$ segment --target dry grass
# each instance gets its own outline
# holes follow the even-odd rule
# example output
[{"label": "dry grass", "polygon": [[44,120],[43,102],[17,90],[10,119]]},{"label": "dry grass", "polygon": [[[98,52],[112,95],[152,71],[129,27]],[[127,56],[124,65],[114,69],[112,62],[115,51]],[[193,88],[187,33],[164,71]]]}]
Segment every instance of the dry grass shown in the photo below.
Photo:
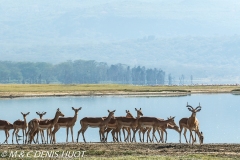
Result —
[{"label": "dry grass", "polygon": [[26,97],[55,96],[79,96],[102,95],[145,95],[150,96],[148,95],[157,96],[173,96],[186,95],[194,93],[230,93],[233,91],[238,94],[240,91],[240,87],[236,85],[232,85],[204,86],[150,86],[130,85],[108,84],[74,84],[70,85],[50,84],[0,84],[0,97],[3,98]]},{"label": "dry grass", "polygon": [[240,86],[232,85],[220,85],[212,86],[208,85],[188,86],[145,86],[129,85],[107,84],[79,84],[75,85],[75,84],[70,85],[50,84],[0,84],[0,92],[58,92],[85,91],[118,91],[139,92],[158,92],[169,91],[190,92],[205,92],[203,91],[210,92],[230,92],[233,90],[240,90]]}]

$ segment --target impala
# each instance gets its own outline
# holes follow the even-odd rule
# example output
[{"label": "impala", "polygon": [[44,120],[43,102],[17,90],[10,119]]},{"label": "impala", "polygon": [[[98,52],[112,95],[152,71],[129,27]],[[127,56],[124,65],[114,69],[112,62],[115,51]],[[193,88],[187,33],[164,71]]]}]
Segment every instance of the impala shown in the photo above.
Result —
[{"label": "impala", "polygon": [[[107,132],[106,135],[105,142],[107,141],[108,133],[111,131],[114,143],[116,141],[118,142],[119,141],[118,138],[115,138],[119,136],[117,135],[116,137],[115,135],[118,124],[117,125],[117,120],[116,118],[112,118],[109,122],[108,124],[108,128],[103,132]],[[126,127],[123,127],[122,129],[124,137],[124,139],[126,139],[125,135],[125,131],[123,130],[126,130],[128,134],[129,135],[131,136],[130,128]],[[126,114],[127,112],[126,117],[129,118],[133,118],[133,117],[129,110],[126,110]],[[120,137],[120,142],[121,140],[121,135]]]},{"label": "impala", "polygon": [[26,134],[26,130],[28,125],[27,123],[26,116],[31,112],[29,112],[25,114],[24,115],[21,111],[22,116],[23,114],[23,119],[25,120],[21,121],[23,120],[16,120],[13,124],[13,130],[14,128],[12,135],[12,142],[13,144],[14,135],[15,133],[17,145],[18,143],[19,145],[18,140],[18,133],[20,129],[22,129],[23,137],[23,144],[24,142],[24,135]]},{"label": "impala", "polygon": [[196,140],[196,136],[194,140],[192,132],[193,130],[196,132],[200,139],[199,124],[199,123],[196,117],[196,113],[200,111],[201,109],[200,103],[199,102],[199,106],[194,109],[192,106],[188,105],[188,102],[187,104],[188,110],[192,112],[191,117],[188,118],[187,123],[188,128],[190,132],[190,136],[192,139],[192,146],[193,144]]},{"label": "impala", "polygon": [[[161,141],[162,143],[166,143],[167,139],[167,133],[166,129],[172,129],[178,132],[179,133],[180,132],[179,128],[175,123],[175,122],[171,123],[168,123],[164,125],[159,127],[157,130],[159,134],[160,139],[159,142]],[[163,140],[164,136],[164,132],[166,134],[165,141]],[[157,142],[157,140],[155,134],[154,136]],[[169,119],[173,118],[171,117],[169,118],[167,119]],[[160,133],[161,130],[161,135]],[[152,140],[153,142],[153,137]],[[164,121],[163,119],[162,121]]]},{"label": "impala", "polygon": [[[119,117],[114,117],[116,118],[118,123],[118,128],[117,126],[116,132],[119,133],[119,136],[121,136],[120,133],[120,130],[124,127],[128,127],[132,129],[134,133],[135,131],[136,133],[136,130],[138,126],[138,119],[142,116],[143,116],[141,109],[141,107],[139,110],[135,108],[135,109],[137,112],[137,117],[135,118]],[[126,139],[125,137],[125,140],[126,142],[129,137],[129,133]],[[135,138],[134,136],[132,139],[132,141],[134,137]],[[135,140],[136,142],[136,139]]]},{"label": "impala", "polygon": [[[34,135],[37,130],[49,130],[50,134],[50,140],[52,136],[52,129],[53,127],[57,122],[59,118],[60,117],[64,117],[64,113],[63,115],[62,112],[58,109],[60,108],[58,108],[53,119],[44,119],[38,120],[40,119],[34,119],[33,122],[33,128],[30,133],[30,143],[32,142]],[[48,135],[47,137],[47,143],[48,141]]]},{"label": "impala", "polygon": [[68,138],[69,128],[71,129],[72,141],[73,142],[74,142],[73,135],[73,126],[74,126],[77,119],[78,113],[80,109],[81,111],[82,107],[76,109],[73,107],[72,106],[72,110],[75,112],[73,117],[61,117],[59,118],[57,123],[54,126],[54,130],[52,132],[52,140],[53,138],[52,142],[55,143],[56,143],[55,134],[60,128],[66,128],[66,134],[67,134],[66,138],[66,142],[68,142]]},{"label": "impala", "polygon": [[[43,144],[45,141],[44,133],[41,129],[40,131],[38,129],[34,134],[34,136],[37,134],[37,138],[36,141],[33,139],[34,143],[39,143],[38,138],[38,134],[37,133],[40,132],[41,135],[42,141]],[[34,128],[33,125],[33,120],[32,120],[28,122],[28,130],[26,134],[26,139],[25,143],[27,143],[27,140],[28,136],[33,128]],[[37,112],[35,113],[40,116],[39,117],[41,120],[44,114],[45,116],[46,112],[41,112],[43,113]],[[47,134],[48,136],[48,133]]]},{"label": "impala", "polygon": [[9,122],[4,120],[0,120],[0,130],[4,130],[5,132],[5,136],[6,138],[4,142],[2,143],[7,143],[8,145],[9,131],[11,129],[13,129],[13,124],[9,123]]},{"label": "impala", "polygon": [[109,111],[108,109],[109,114],[108,114],[107,118],[99,117],[84,117],[84,118],[80,120],[81,128],[78,132],[77,138],[77,142],[78,142],[79,134],[82,133],[83,139],[85,143],[86,143],[86,142],[85,138],[84,133],[87,129],[89,127],[94,127],[92,128],[99,127],[100,131],[99,130],[100,136],[101,138],[102,136],[102,140],[105,140],[104,133],[104,131],[108,124],[112,117],[113,119],[115,110],[113,111]]},{"label": "impala", "polygon": [[[184,130],[183,134],[184,136],[187,144],[188,142],[188,141],[186,137],[186,133],[189,128],[188,129],[188,125],[187,121],[188,123],[188,118],[182,118],[179,122],[180,131],[179,134],[180,137],[178,138],[180,138],[179,141],[181,144],[181,135],[183,128]],[[195,133],[195,140],[196,138],[196,131]],[[189,142],[190,144],[190,139]]]},{"label": "impala", "polygon": [[[149,129],[148,130],[150,133],[150,129],[153,128],[152,136],[154,137],[155,135],[155,131],[160,127],[164,126],[164,125],[169,123],[171,124],[175,124],[174,119],[176,117],[172,117],[167,120],[163,120],[155,117],[140,117],[138,120],[138,126],[136,130],[137,131],[138,129],[145,128],[145,127]],[[150,138],[150,137],[148,132],[148,138],[146,139]],[[133,136],[135,137],[135,133],[136,133],[135,131]]]}]

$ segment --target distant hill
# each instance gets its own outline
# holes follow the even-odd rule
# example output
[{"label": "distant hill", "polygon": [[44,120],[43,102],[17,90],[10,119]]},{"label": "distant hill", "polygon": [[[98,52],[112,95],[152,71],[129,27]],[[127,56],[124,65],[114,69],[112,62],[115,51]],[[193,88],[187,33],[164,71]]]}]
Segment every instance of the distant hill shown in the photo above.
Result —
[{"label": "distant hill", "polygon": [[223,79],[234,80],[234,82],[239,82],[240,42],[240,22],[239,18],[240,12],[240,3],[234,0],[225,1],[213,0],[192,1],[182,0],[174,0],[170,1],[160,0],[155,0],[151,1],[143,0],[137,2],[121,0],[117,1],[100,0],[84,1],[72,0],[68,1],[56,0],[49,1],[45,0],[39,1],[22,0],[22,1],[3,0],[0,9],[1,20],[0,21],[0,50],[1,60],[17,61],[50,62],[55,64],[69,60],[77,60],[77,59],[101,61],[110,64],[124,63],[131,66],[135,66],[139,65],[143,66],[160,68],[173,76],[176,81],[183,75],[189,79],[191,74],[195,78],[206,78],[212,82],[218,82],[215,80]]}]

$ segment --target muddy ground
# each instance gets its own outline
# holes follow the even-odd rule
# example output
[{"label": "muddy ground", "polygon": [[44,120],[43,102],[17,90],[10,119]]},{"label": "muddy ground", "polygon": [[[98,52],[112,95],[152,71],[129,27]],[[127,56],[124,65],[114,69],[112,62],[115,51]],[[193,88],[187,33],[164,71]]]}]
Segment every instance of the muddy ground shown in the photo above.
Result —
[{"label": "muddy ground", "polygon": [[187,144],[173,144],[169,143],[165,144],[155,143],[67,143],[69,144],[63,143],[62,143],[52,145],[48,144],[44,144],[22,145],[0,145],[0,157],[3,152],[19,151],[25,151],[25,155],[29,151],[33,151],[33,153],[37,151],[57,151],[62,153],[64,151],[85,151],[84,157],[88,158],[93,157],[107,157],[112,158],[110,157],[132,156],[142,156],[140,155],[149,156],[177,156],[194,155],[194,154],[206,156],[207,155],[214,155],[215,157],[228,158],[233,158],[240,159],[240,144],[205,144],[201,145],[197,144],[193,145]]}]

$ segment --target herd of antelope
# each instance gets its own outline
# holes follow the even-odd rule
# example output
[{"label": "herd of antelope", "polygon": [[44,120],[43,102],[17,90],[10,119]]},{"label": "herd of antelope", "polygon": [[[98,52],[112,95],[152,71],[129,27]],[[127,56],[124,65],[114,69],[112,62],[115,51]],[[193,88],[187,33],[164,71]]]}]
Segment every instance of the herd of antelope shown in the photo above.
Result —
[{"label": "herd of antelope", "polygon": [[[196,142],[196,135],[198,135],[200,145],[203,143],[203,133],[199,131],[199,123],[196,117],[196,113],[200,111],[201,109],[200,103],[195,109],[191,106],[187,104],[188,110],[193,114],[188,118],[182,118],[179,122],[179,127],[175,124],[174,119],[176,117],[170,117],[166,120],[154,117],[144,117],[141,108],[139,109],[135,108],[137,114],[137,118],[133,117],[129,110],[126,110],[126,116],[118,117],[114,117],[114,111],[107,111],[109,112],[107,117],[85,117],[80,120],[81,129],[78,131],[77,138],[77,143],[79,138],[80,133],[82,133],[83,139],[86,144],[86,142],[84,134],[88,127],[99,128],[99,134],[101,142],[107,142],[108,133],[111,131],[113,140],[115,142],[121,141],[121,130],[123,134],[125,142],[136,142],[135,134],[138,130],[139,134],[140,142],[144,142],[144,135],[147,131],[147,142],[154,142],[154,138],[158,142],[166,143],[167,139],[167,133],[166,129],[173,129],[179,133],[180,137],[179,141],[181,144],[181,133],[184,128],[184,132],[183,134],[187,143],[192,143]],[[0,130],[4,130],[6,138],[3,143],[8,143],[9,134],[9,130],[13,129],[12,136],[12,142],[14,145],[14,135],[18,144],[19,137],[23,137],[23,144],[39,143],[38,136],[39,138],[39,132],[43,143],[48,143],[48,142],[52,144],[56,143],[56,138],[55,134],[61,127],[66,129],[67,134],[66,141],[68,143],[68,136],[69,128],[71,129],[72,141],[74,143],[73,134],[73,128],[77,119],[78,112],[82,109],[82,107],[75,109],[73,106],[72,109],[75,112],[73,117],[64,117],[64,115],[58,108],[53,119],[45,119],[41,118],[47,113],[45,112],[35,112],[40,118],[33,119],[27,123],[26,118],[29,112],[25,114],[21,112],[24,120],[17,120],[12,124],[4,120],[0,120]],[[190,132],[190,138],[188,142],[186,135],[187,130],[191,131]],[[159,134],[160,139],[159,141],[155,135],[156,130]],[[23,135],[21,136],[18,135],[19,130],[22,130]],[[44,130],[46,130],[47,141],[44,135]],[[150,133],[152,130],[152,137],[150,137]],[[195,133],[195,138],[193,135],[193,130]],[[164,141],[164,132],[166,136]],[[125,136],[125,130],[127,134]]]}]

